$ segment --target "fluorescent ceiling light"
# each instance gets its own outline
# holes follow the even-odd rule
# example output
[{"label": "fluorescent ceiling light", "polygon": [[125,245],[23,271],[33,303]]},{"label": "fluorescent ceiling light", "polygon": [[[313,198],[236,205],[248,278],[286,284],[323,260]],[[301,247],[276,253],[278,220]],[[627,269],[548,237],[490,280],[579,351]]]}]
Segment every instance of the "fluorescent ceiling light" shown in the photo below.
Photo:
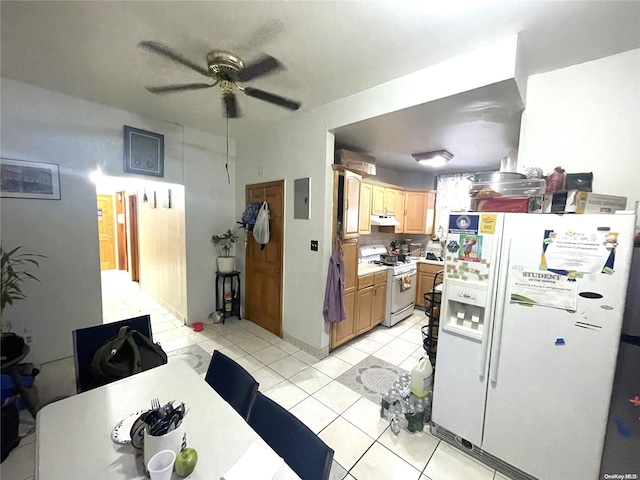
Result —
[{"label": "fluorescent ceiling light", "polygon": [[445,150],[417,153],[412,154],[416,161],[422,165],[436,167],[445,165],[448,161],[452,159],[454,155],[449,152]]}]

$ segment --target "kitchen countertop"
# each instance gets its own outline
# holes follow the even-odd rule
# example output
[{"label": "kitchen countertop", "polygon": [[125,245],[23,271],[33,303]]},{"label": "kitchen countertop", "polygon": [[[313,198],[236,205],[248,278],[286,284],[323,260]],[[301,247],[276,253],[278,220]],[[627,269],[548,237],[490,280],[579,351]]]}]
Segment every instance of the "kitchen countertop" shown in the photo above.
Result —
[{"label": "kitchen countertop", "polygon": [[420,259],[415,261],[418,263],[423,263],[435,265],[444,266],[444,261],[432,260],[431,260],[424,258],[420,258]]},{"label": "kitchen countertop", "polygon": [[358,263],[358,277],[362,276],[376,273],[388,270],[387,269],[387,266],[367,263]]},{"label": "kitchen countertop", "polygon": [[[367,263],[358,263],[358,277],[362,276],[376,273],[380,272],[385,271],[388,267],[384,265],[373,264]],[[430,260],[425,258],[421,258],[417,260],[416,259],[416,263],[422,263],[441,266],[444,266],[444,261]]]}]

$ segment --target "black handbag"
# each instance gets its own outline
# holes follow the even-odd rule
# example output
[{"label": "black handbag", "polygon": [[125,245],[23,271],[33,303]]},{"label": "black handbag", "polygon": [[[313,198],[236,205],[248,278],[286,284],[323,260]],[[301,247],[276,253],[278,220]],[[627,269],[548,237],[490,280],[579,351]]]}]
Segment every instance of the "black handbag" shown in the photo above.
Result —
[{"label": "black handbag", "polygon": [[167,355],[158,343],[154,343],[146,336],[140,332],[127,326],[122,326],[119,331],[118,335],[110,339],[95,352],[91,365],[92,381],[95,386],[100,386],[167,363]]}]

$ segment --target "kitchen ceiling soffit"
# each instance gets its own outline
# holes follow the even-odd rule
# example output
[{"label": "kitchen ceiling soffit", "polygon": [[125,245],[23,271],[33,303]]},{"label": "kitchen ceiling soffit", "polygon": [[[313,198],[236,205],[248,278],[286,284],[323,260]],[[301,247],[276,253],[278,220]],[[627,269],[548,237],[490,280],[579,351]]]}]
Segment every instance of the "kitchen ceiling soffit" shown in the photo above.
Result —
[{"label": "kitchen ceiling soffit", "polygon": [[[501,158],[509,151],[518,147],[521,120],[524,104],[514,78],[493,84],[359,122],[335,130],[336,142],[340,147],[362,152],[375,157],[378,166],[393,170],[446,173],[490,170],[499,168]],[[412,156],[415,152],[440,150],[449,150],[456,157],[442,169],[430,169],[416,163]]]}]

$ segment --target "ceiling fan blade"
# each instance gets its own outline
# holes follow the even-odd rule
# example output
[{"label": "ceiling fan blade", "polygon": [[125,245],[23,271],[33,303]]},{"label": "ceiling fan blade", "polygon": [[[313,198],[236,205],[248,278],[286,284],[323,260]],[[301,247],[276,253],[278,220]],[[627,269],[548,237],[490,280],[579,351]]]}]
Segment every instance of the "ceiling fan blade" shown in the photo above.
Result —
[{"label": "ceiling fan blade", "polygon": [[181,64],[205,76],[211,76],[210,72],[206,69],[196,64],[190,60],[184,57],[180,54],[172,50],[168,47],[158,42],[150,41],[141,41],[138,46],[165,57],[173,61]]},{"label": "ceiling fan blade", "polygon": [[245,82],[264,75],[272,73],[283,68],[281,63],[273,57],[267,55],[263,55],[255,61],[245,67],[237,73],[238,81]]},{"label": "ceiling fan blade", "polygon": [[251,97],[257,98],[283,107],[294,111],[300,108],[301,103],[296,101],[285,98],[262,90],[250,87],[244,87],[244,93]]},{"label": "ceiling fan blade", "polygon": [[160,94],[176,92],[202,89],[211,88],[217,84],[193,83],[195,84],[186,84],[172,85],[153,87],[144,87],[150,92],[156,94]]},{"label": "ceiling fan blade", "polygon": [[226,118],[235,118],[239,117],[237,102],[235,95],[232,93],[225,93],[222,95],[223,115]]}]

